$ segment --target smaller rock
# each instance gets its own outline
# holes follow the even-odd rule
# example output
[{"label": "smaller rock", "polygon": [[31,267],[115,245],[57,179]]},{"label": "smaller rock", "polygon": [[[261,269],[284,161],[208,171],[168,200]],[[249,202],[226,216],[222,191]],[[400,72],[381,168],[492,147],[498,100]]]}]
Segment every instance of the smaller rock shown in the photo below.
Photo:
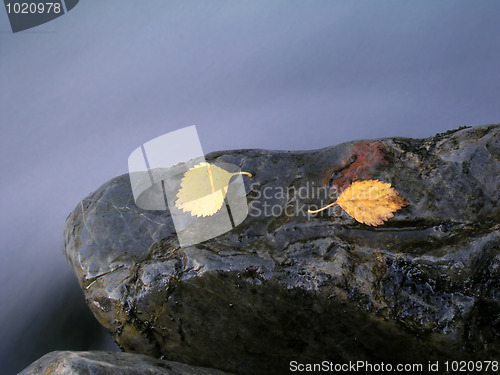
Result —
[{"label": "smaller rock", "polygon": [[228,373],[217,370],[199,367],[191,366],[177,362],[161,360],[156,359],[143,355],[118,352],[88,352],[57,351],[47,354],[33,363],[17,375],[84,375],[136,375],[140,374],[157,375],[228,375]]}]

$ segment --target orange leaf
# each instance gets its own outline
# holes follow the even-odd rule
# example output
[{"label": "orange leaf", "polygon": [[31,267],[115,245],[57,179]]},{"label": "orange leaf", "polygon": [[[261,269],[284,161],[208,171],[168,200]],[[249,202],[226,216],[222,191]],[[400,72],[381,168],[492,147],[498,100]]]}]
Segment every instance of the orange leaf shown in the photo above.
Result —
[{"label": "orange leaf", "polygon": [[355,181],[342,192],[336,201],[318,210],[309,210],[308,213],[316,213],[324,210],[336,204],[340,205],[347,213],[357,221],[368,225],[377,226],[382,224],[387,220],[394,217],[394,212],[409,204],[405,200],[395,189],[391,187],[391,184],[376,180],[366,180],[364,181]]}]

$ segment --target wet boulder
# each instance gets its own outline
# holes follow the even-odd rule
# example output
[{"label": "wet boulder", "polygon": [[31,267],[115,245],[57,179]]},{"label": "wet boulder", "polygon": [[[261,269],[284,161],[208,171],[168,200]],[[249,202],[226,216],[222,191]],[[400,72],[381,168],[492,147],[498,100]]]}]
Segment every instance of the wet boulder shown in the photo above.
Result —
[{"label": "wet boulder", "polygon": [[[500,154],[500,125],[494,125],[454,130],[425,139],[396,138],[353,142],[306,152],[243,150],[210,153],[206,158],[211,163],[232,163],[253,174],[253,179],[244,178],[248,203],[248,217],[231,231],[193,246],[180,247],[169,210],[142,210],[135,205],[128,175],[116,177],[85,198],[66,220],[64,251],[85,293],[90,309],[123,350],[241,374],[288,373],[291,363],[305,363],[362,361],[393,363],[424,363],[437,360],[494,359],[500,356]],[[325,206],[354,181],[372,179],[389,182],[409,204],[395,213],[395,217],[376,227],[360,224],[337,206],[312,216],[307,209]]]},{"label": "wet boulder", "polygon": [[111,375],[136,375],[140,374],[157,375],[230,375],[217,370],[191,366],[185,364],[169,361],[159,360],[143,355],[127,353],[111,352],[87,352],[55,351],[47,354],[33,363],[21,372],[18,375],[84,375],[88,374]]}]

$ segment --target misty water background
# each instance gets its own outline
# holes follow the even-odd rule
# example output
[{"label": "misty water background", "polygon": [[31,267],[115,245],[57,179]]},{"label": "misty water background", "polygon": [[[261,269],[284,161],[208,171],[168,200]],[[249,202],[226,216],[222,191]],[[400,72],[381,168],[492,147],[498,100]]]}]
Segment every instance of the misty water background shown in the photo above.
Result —
[{"label": "misty water background", "polygon": [[[86,0],[60,18],[30,30],[12,35],[5,11],[0,10],[0,200],[0,368],[18,371],[35,359],[30,343],[39,351],[63,349],[60,338],[73,335],[79,321],[57,328],[62,315],[74,314],[68,294],[84,301],[70,268],[62,253],[62,234],[66,218],[80,200],[111,178],[127,172],[127,158],[132,150],[151,139],[189,125],[196,124],[204,152],[229,149],[252,148],[291,150],[315,149],[353,140],[396,136],[425,137],[463,125],[480,125],[500,122],[500,1],[238,1]],[[103,339],[91,345],[77,337],[76,349],[114,347]]]}]

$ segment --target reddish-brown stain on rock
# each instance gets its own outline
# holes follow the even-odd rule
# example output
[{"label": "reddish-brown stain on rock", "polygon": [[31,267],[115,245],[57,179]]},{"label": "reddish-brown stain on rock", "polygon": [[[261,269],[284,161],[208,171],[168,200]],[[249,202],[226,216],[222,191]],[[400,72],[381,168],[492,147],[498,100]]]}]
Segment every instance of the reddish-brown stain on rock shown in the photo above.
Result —
[{"label": "reddish-brown stain on rock", "polygon": [[354,181],[372,179],[375,169],[383,165],[388,165],[389,163],[387,159],[388,151],[386,146],[380,141],[361,141],[353,144],[350,154],[346,156],[346,160],[342,161],[329,171],[325,183],[332,189],[336,189],[339,193],[346,188]]}]

